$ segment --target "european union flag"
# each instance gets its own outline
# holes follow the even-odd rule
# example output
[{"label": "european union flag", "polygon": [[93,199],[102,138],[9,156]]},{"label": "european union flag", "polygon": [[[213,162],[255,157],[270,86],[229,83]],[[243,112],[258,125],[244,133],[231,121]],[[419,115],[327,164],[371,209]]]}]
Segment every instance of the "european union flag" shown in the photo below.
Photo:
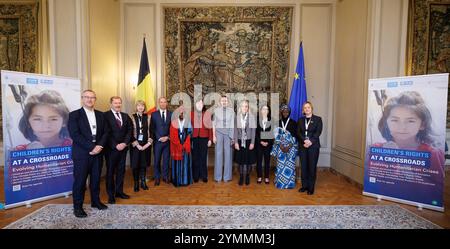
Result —
[{"label": "european union flag", "polygon": [[292,88],[289,102],[289,106],[291,110],[290,118],[297,122],[303,116],[302,109],[303,104],[307,101],[306,80],[304,61],[303,49],[303,45],[301,42],[300,46],[300,50],[295,74]]}]

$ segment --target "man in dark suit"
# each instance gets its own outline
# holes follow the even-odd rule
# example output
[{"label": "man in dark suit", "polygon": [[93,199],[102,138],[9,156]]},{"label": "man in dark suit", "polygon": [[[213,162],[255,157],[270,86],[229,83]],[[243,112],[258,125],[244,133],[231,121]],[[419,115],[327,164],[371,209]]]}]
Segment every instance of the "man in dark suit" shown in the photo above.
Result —
[{"label": "man in dark suit", "polygon": [[163,163],[162,174],[164,182],[169,183],[169,162],[170,158],[169,150],[170,146],[169,141],[169,131],[171,120],[171,112],[167,110],[168,103],[166,97],[160,97],[158,103],[159,101],[159,109],[151,114],[151,126],[152,138],[154,142],[154,163],[155,185],[156,186],[160,184],[161,173],[161,169],[160,162],[162,157]]},{"label": "man in dark suit", "polygon": [[131,141],[133,127],[131,118],[125,113],[121,112],[122,100],[119,96],[115,96],[110,98],[111,110],[104,113],[105,119],[110,132],[108,143],[108,149],[106,155],[107,172],[106,179],[106,185],[108,196],[109,196],[108,203],[113,204],[115,203],[115,197],[129,200],[130,196],[124,193],[123,190],[125,171],[125,167],[127,151],[128,146]]},{"label": "man in dark suit", "polygon": [[73,193],[74,215],[79,218],[87,217],[87,215],[83,208],[85,189],[87,177],[90,175],[90,180],[89,185],[91,197],[91,206],[100,210],[107,209],[107,206],[101,203],[99,196],[100,190],[100,180],[102,164],[103,150],[107,143],[108,131],[104,120],[103,113],[94,109],[96,98],[95,92],[91,90],[85,90],[82,94],[82,103],[83,107],[77,110],[73,111],[69,114],[68,129],[71,137],[73,141],[72,146],[72,157],[74,164],[74,174]]}]

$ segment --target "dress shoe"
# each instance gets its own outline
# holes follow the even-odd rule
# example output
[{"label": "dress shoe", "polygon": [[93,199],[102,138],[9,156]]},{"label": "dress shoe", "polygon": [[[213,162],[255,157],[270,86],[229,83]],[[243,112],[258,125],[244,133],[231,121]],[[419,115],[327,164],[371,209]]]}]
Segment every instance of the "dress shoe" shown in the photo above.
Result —
[{"label": "dress shoe", "polygon": [[269,184],[270,182],[269,178],[265,178],[265,184]]},{"label": "dress shoe", "polygon": [[136,180],[134,183],[134,192],[138,192],[139,190],[139,184]]},{"label": "dress shoe", "polygon": [[205,184],[206,182],[207,184],[208,180],[207,178],[203,178],[202,180]]},{"label": "dress shoe", "polygon": [[130,196],[124,193],[118,193],[114,196],[122,199],[129,199],[130,197]]},{"label": "dress shoe", "polygon": [[76,208],[78,209],[74,209],[74,215],[78,218],[83,218],[87,217],[87,213],[81,208]]},{"label": "dress shoe", "polygon": [[108,208],[107,206],[100,202],[96,203],[91,204],[91,207],[96,208],[100,210],[104,210]]},{"label": "dress shoe", "polygon": [[261,184],[262,182],[262,178],[260,176],[257,180],[257,184]]},{"label": "dress shoe", "polygon": [[115,198],[109,198],[108,201],[109,204],[115,204],[116,202]]},{"label": "dress shoe", "polygon": [[299,192],[303,192],[302,193],[306,191],[307,189],[303,187],[299,189]]},{"label": "dress shoe", "polygon": [[194,179],[194,183],[198,183],[199,179]]},{"label": "dress shoe", "polygon": [[244,179],[243,175],[241,174],[239,179],[239,183],[238,183],[241,187],[243,185]]},{"label": "dress shoe", "polygon": [[309,191],[308,189],[307,194],[309,195],[313,195],[314,193],[314,191]]},{"label": "dress shoe", "polygon": [[160,184],[160,179],[155,179],[154,185],[157,186],[161,185]]},{"label": "dress shoe", "polygon": [[249,174],[247,174],[245,180],[245,184],[248,185],[250,184],[250,178]]},{"label": "dress shoe", "polygon": [[144,190],[148,190],[149,189],[146,183],[146,181],[144,177],[142,180],[141,178],[141,188]]}]

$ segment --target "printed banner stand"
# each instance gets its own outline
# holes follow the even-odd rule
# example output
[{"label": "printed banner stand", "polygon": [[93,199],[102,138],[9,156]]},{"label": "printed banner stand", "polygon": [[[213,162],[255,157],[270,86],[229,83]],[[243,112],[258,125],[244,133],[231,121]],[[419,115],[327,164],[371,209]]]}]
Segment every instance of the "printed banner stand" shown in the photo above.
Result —
[{"label": "printed banner stand", "polygon": [[366,145],[364,175],[364,187],[363,194],[382,200],[388,200],[416,206],[420,209],[424,208],[444,212],[443,200],[446,132],[447,108],[447,98],[449,78],[449,74],[430,75],[377,79],[369,79],[368,96]]},{"label": "printed banner stand", "polygon": [[4,175],[5,209],[25,205],[29,208],[32,203],[59,197],[70,197],[73,181],[73,163],[71,155],[72,141],[68,132],[67,125],[69,112],[79,108],[80,104],[80,90],[81,84],[79,79],[43,75],[1,70],[3,117]]}]

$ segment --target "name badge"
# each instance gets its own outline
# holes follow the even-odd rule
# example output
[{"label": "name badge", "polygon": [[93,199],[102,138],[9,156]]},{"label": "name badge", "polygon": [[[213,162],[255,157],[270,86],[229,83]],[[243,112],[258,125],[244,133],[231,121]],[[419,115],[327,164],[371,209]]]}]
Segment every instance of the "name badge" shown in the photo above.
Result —
[{"label": "name badge", "polygon": [[138,137],[138,141],[141,142],[145,139],[144,138],[143,134],[139,134]]}]

